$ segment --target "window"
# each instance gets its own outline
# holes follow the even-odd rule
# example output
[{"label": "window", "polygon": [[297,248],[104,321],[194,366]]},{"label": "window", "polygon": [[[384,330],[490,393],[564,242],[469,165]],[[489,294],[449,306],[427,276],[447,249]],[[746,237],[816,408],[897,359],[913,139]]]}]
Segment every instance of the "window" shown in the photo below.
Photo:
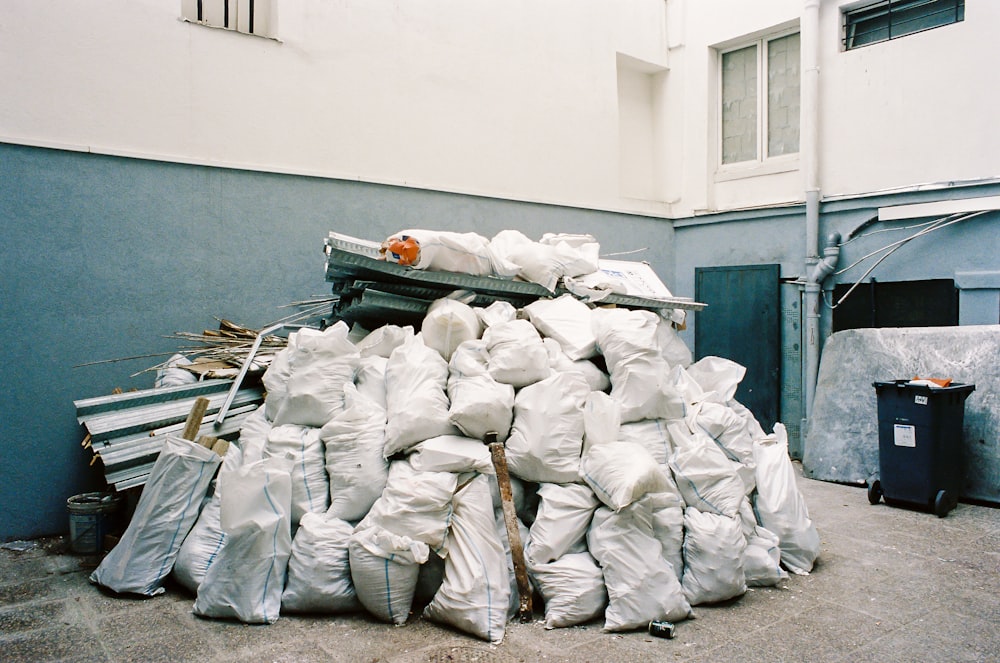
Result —
[{"label": "window", "polygon": [[[953,279],[939,279],[895,282],[877,282],[873,279],[867,284],[859,287],[833,310],[832,329],[835,332],[847,329],[866,328],[952,326],[959,325],[959,294]],[[833,301],[839,301],[854,284],[836,284],[833,290]]]},{"label": "window", "polygon": [[752,162],[760,163],[774,157],[799,153],[800,71],[800,36],[798,32],[777,37],[762,39],[748,45],[721,53],[721,161],[723,165]]},{"label": "window", "polygon": [[904,36],[958,22],[964,20],[965,0],[883,0],[844,12],[844,49],[848,50]]},{"label": "window", "polygon": [[276,33],[276,19],[274,15],[274,6],[277,0],[182,0],[181,5],[182,19],[208,26],[236,31],[266,37],[274,37]]}]

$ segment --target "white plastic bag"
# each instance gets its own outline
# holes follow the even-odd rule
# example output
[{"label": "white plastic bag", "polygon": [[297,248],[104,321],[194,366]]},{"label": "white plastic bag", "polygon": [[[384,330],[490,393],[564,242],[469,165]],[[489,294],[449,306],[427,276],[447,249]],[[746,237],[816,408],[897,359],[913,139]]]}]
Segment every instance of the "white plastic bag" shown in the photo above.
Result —
[{"label": "white plastic bag", "polygon": [[592,327],[590,307],[572,295],[566,294],[554,299],[539,299],[524,307],[524,311],[531,323],[545,336],[557,341],[566,355],[573,361],[590,358],[597,353],[595,336]]},{"label": "white plastic bag", "polygon": [[607,506],[615,511],[619,511],[650,493],[659,493],[669,489],[670,485],[661,467],[647,450],[641,445],[625,442],[615,442],[591,447],[581,460],[579,473],[581,478],[591,487],[598,498]]},{"label": "white plastic bag", "polygon": [[349,543],[354,527],[346,521],[313,513],[304,514],[293,540],[287,570],[287,581],[281,599],[281,611],[333,614],[358,611],[361,607],[354,589],[349,566]]},{"label": "white plastic bag", "polygon": [[756,460],[757,495],[755,502],[755,508],[760,524],[778,536],[780,543],[782,564],[790,571],[797,574],[809,574],[820,552],[820,540],[818,532],[809,517],[807,506],[797,487],[794,468],[788,455],[787,433],[783,424],[775,423],[774,434],[754,443],[754,456]]},{"label": "white plastic bag", "polygon": [[195,614],[215,618],[234,618],[250,624],[272,623],[279,618],[282,591],[291,547],[291,459],[274,457],[246,465],[222,476],[221,524],[227,536],[226,541],[199,587],[194,607]]},{"label": "white plastic bag", "polygon": [[682,581],[685,596],[692,606],[722,601],[742,595],[746,590],[743,560],[746,543],[738,518],[712,513],[704,513],[693,507],[685,509],[684,522],[685,531],[684,546],[685,566]]},{"label": "white plastic bag", "polygon": [[144,486],[130,522],[118,543],[108,554],[90,576],[90,581],[119,593],[131,593],[152,596],[163,592],[162,582],[170,572],[183,541],[195,523],[210,483],[222,460],[218,454],[196,443],[177,436],[165,436],[163,447]]},{"label": "white plastic bag", "polygon": [[498,382],[488,373],[489,357],[485,342],[481,340],[463,342],[453,354],[449,366],[447,393],[450,401],[449,420],[468,437],[483,440],[487,432],[496,432],[498,441],[505,441],[509,433],[513,417],[514,389],[511,385]]},{"label": "white plastic bag", "polygon": [[329,478],[329,494],[330,506],[326,516],[354,522],[361,520],[381,495],[388,477],[388,463],[383,456],[385,433],[385,411],[360,393],[353,385],[344,385],[345,409],[320,430],[325,456],[325,468]]},{"label": "white plastic bag", "polygon": [[438,352],[426,346],[421,335],[417,334],[393,351],[388,361],[386,369],[387,403],[387,422],[384,454],[387,458],[400,451],[405,451],[419,442],[439,435],[458,434],[458,430],[449,420],[449,403],[446,391],[448,375],[448,365]]},{"label": "white plastic bag", "polygon": [[509,601],[509,584],[503,548],[494,527],[493,512],[488,482],[485,476],[479,475],[456,493],[450,535],[448,539],[443,583],[423,614],[430,620],[448,624],[496,645],[502,641],[504,635]]},{"label": "white plastic bag", "polygon": [[412,468],[418,472],[449,472],[458,473],[475,472],[483,474],[495,474],[490,449],[480,440],[459,436],[446,435],[429,439],[417,444],[411,451],[407,458]]},{"label": "white plastic bag", "polygon": [[676,483],[686,503],[703,511],[733,516],[737,515],[745,494],[745,485],[737,470],[741,465],[730,460],[718,445],[699,430],[691,432],[681,420],[668,425],[675,451],[668,462]]},{"label": "white plastic bag", "polygon": [[540,565],[554,561],[566,554],[586,551],[586,538],[594,511],[600,504],[593,491],[585,484],[563,484],[543,483],[538,488],[539,503],[538,510],[530,529],[530,538],[524,551],[530,565]]},{"label": "white plastic bag", "polygon": [[292,485],[292,500],[291,517],[292,527],[296,526],[305,513],[324,513],[330,506],[330,487],[325,465],[324,445],[320,437],[320,429],[306,426],[286,425],[276,425],[269,432],[265,457],[289,457],[294,460],[291,471]]},{"label": "white plastic bag", "polygon": [[489,374],[497,381],[518,388],[532,384],[548,377],[550,373],[548,354],[540,336],[532,324],[526,320],[513,320],[513,321],[494,324],[486,329],[483,335],[489,357]]},{"label": "white plastic bag", "polygon": [[452,501],[457,485],[457,475],[449,472],[418,472],[405,460],[391,462],[386,488],[358,527],[359,530],[371,527],[377,527],[428,545],[435,552],[441,551],[444,546],[452,513]]},{"label": "white plastic bag", "polygon": [[691,616],[691,608],[683,593],[675,571],[661,554],[661,544],[653,537],[651,510],[648,501],[640,501],[617,513],[603,506],[597,509],[588,536],[589,551],[602,566],[610,604],[605,612],[604,631],[625,631],[646,627],[651,620],[681,621]]},{"label": "white plastic bag", "polygon": [[449,361],[456,348],[463,342],[479,339],[483,331],[482,324],[472,307],[458,299],[442,298],[431,303],[422,321],[421,333],[427,346],[439,352],[445,361]]},{"label": "white plastic bag", "polygon": [[580,481],[578,474],[584,433],[583,408],[589,389],[583,377],[577,373],[561,373],[523,388],[515,398],[513,427],[506,446],[507,463],[512,473],[524,480],[551,483],[571,483]]},{"label": "white plastic bag", "polygon": [[404,536],[399,536],[378,527],[363,527],[358,526],[351,538],[349,544],[349,568],[357,597],[366,610],[381,621],[400,625],[406,623],[416,588],[419,572],[419,565],[427,561],[429,552],[427,545]]},{"label": "white plastic bag", "polygon": [[608,597],[602,569],[588,551],[565,555],[547,564],[530,564],[529,571],[534,583],[544,600],[545,628],[551,629],[581,624],[597,617],[605,610],[608,604]]}]

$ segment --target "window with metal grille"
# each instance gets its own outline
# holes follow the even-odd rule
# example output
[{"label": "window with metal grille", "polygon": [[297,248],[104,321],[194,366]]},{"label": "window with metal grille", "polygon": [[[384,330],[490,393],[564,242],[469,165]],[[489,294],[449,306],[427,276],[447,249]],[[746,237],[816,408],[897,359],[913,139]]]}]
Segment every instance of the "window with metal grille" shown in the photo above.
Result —
[{"label": "window with metal grille", "polygon": [[274,37],[276,32],[275,6],[278,0],[181,0],[181,13],[184,20],[198,24],[266,37]]},{"label": "window with metal grille", "polygon": [[884,0],[848,10],[844,12],[844,49],[849,50],[876,43],[959,22],[964,20],[965,0]]}]

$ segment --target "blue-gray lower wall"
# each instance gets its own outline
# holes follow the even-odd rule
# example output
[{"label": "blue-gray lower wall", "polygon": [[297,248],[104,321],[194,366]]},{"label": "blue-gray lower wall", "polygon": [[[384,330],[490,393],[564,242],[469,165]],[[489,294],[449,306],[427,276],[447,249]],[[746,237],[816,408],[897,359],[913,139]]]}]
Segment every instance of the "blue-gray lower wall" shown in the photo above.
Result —
[{"label": "blue-gray lower wall", "polygon": [[289,313],[278,306],[331,291],[324,279],[323,238],[332,230],[378,241],[406,227],[478,232],[488,237],[510,227],[536,239],[544,232],[586,232],[597,237],[606,253],[649,247],[648,251],[628,258],[648,261],[664,278],[673,272],[672,224],[644,217],[345,181],[240,171],[0,144],[0,222],[3,228],[0,273],[3,413],[0,419],[0,541],[67,531],[66,497],[103,486],[101,469],[87,465],[92,455],[80,447],[82,432],[76,421],[73,400],[108,394],[117,386],[126,389],[151,387],[152,373],[129,377],[159,361],[147,358],[78,368],[74,366],[97,360],[176,351],[179,341],[163,337],[178,331],[199,331],[217,326],[215,316],[258,328]]}]

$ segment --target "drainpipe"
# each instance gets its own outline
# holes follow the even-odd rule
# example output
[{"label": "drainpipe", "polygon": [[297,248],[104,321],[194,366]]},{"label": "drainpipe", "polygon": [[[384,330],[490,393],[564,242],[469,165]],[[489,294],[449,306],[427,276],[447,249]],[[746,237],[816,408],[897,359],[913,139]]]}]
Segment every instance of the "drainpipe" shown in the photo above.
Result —
[{"label": "drainpipe", "polygon": [[830,272],[819,267],[819,213],[820,191],[819,164],[819,20],[820,0],[805,0],[800,31],[802,75],[801,124],[801,149],[806,201],[806,224],[805,269],[806,279],[803,308],[806,316],[803,332],[803,344],[805,351],[804,379],[805,405],[805,418],[801,430],[804,436],[811,415],[818,373],[819,355],[819,333],[821,280]]}]

